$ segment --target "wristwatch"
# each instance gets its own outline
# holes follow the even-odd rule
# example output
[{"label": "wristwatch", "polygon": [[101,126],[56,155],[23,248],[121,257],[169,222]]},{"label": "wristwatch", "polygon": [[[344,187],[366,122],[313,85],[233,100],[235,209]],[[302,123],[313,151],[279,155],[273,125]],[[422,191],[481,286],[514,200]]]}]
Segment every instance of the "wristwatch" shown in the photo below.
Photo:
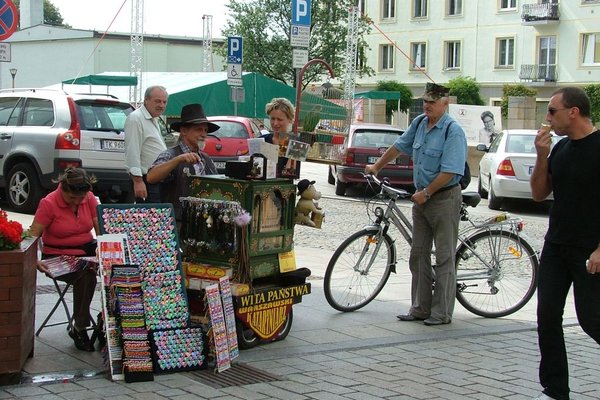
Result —
[{"label": "wristwatch", "polygon": [[432,196],[428,193],[427,188],[424,188],[423,191],[426,199],[429,200],[431,197]]}]

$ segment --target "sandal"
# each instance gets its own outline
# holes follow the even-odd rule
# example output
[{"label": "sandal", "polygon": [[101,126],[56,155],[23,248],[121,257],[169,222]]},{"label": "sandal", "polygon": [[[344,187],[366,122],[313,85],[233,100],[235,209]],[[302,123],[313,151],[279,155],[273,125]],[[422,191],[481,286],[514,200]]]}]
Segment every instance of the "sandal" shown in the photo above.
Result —
[{"label": "sandal", "polygon": [[74,327],[68,333],[71,338],[72,338],[77,349],[86,351],[91,352],[95,351],[93,344],[91,343],[86,330],[77,331]]}]

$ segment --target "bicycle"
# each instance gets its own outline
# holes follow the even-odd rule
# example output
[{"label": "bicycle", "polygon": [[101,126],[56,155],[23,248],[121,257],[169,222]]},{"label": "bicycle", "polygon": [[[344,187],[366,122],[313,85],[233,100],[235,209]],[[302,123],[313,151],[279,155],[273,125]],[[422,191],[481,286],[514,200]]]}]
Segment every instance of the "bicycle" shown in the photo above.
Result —
[{"label": "bicycle", "polygon": [[[463,192],[460,215],[461,221],[468,221],[468,225],[459,229],[459,239],[456,252],[457,286],[456,298],[466,309],[477,315],[490,318],[506,316],[519,310],[530,300],[536,289],[536,279],[539,263],[538,254],[522,235],[523,221],[504,213],[482,221],[475,221],[468,216],[467,207],[476,207],[482,198],[475,192]],[[396,203],[400,199],[410,197],[409,192],[389,186],[386,179],[382,181],[370,174],[364,176],[370,186],[376,185],[380,187],[379,193],[372,199],[366,201],[368,214],[374,216],[372,222],[343,241],[334,253],[328,264],[324,279],[324,290],[327,301],[334,309],[345,312],[355,311],[365,306],[379,294],[388,280],[392,272],[396,272],[397,256],[395,242],[388,233],[392,223],[410,246],[412,242],[412,224]],[[384,210],[376,200],[386,199],[387,206]]]}]

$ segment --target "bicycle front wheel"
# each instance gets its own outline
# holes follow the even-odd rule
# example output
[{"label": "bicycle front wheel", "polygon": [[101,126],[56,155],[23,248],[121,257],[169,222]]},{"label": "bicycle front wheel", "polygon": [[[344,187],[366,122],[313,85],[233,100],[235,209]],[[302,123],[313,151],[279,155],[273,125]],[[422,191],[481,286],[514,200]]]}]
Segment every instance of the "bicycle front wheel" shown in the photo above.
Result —
[{"label": "bicycle front wheel", "polygon": [[353,234],[342,243],[334,253],[327,267],[324,279],[324,293],[328,302],[334,309],[345,312],[353,311],[362,308],[374,299],[382,290],[390,275],[392,266],[395,261],[395,250],[393,241],[387,234],[382,236],[379,231],[362,230]]},{"label": "bicycle front wheel", "polygon": [[539,263],[537,255],[533,249],[523,238],[512,232],[500,230],[492,230],[478,233],[466,239],[459,248],[456,255],[457,281],[457,300],[468,310],[477,315],[490,318],[506,316],[519,310],[530,300],[536,289],[536,280]]}]

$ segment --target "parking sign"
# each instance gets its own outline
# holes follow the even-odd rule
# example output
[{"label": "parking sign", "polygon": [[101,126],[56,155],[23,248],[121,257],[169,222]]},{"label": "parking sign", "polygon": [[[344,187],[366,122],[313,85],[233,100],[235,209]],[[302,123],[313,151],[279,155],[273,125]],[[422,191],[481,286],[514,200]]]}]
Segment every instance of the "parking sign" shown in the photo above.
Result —
[{"label": "parking sign", "polygon": [[243,38],[238,36],[232,36],[228,38],[228,46],[227,61],[228,63],[239,64],[243,63]]},{"label": "parking sign", "polygon": [[310,26],[311,20],[311,0],[292,0],[292,25],[297,25]]}]

